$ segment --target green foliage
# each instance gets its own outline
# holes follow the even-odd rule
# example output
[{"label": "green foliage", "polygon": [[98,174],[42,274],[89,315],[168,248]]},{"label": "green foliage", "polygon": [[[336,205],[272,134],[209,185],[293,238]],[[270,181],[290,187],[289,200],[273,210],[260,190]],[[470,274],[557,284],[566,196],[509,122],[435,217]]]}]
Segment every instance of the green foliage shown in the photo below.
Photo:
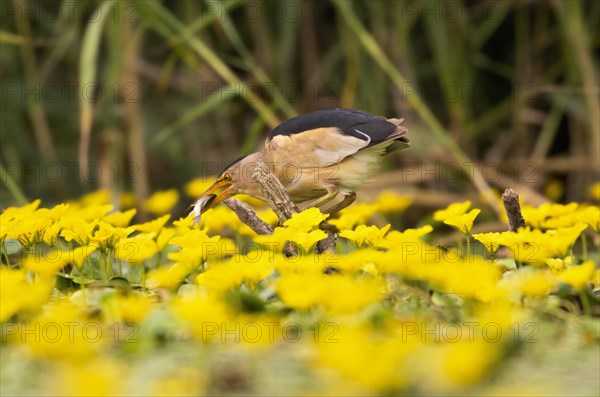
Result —
[{"label": "green foliage", "polygon": [[[257,148],[268,128],[293,115],[326,107],[350,107],[381,115],[405,117],[413,143],[413,152],[389,160],[390,164],[409,161],[422,167],[453,164],[462,171],[459,180],[444,179],[433,187],[462,194],[479,191],[484,202],[497,209],[490,187],[505,188],[512,181],[523,185],[531,202],[541,202],[535,191],[542,189],[554,200],[584,200],[584,189],[598,175],[592,159],[600,158],[597,82],[598,31],[600,4],[582,1],[549,2],[375,1],[364,2],[122,1],[44,3],[19,0],[3,3],[0,37],[3,89],[2,144],[2,202],[23,203],[34,197],[47,197],[59,201],[101,186],[114,192],[132,190],[141,204],[152,189],[179,186],[191,178],[217,172],[227,161]],[[472,164],[494,162],[493,174]],[[534,175],[523,169],[532,164]]]}]

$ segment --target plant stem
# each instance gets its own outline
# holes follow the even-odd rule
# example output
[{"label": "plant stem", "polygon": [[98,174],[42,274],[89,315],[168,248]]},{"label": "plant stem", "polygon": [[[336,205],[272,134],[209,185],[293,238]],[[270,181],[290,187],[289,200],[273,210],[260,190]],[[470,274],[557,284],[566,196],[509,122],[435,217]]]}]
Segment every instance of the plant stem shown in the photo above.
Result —
[{"label": "plant stem", "polygon": [[159,268],[162,264],[162,251],[157,253],[156,268]]},{"label": "plant stem", "polygon": [[4,255],[4,259],[6,262],[6,264],[9,268],[10,266],[10,262],[8,254],[8,250],[3,242],[1,246],[2,252],[3,257]]},{"label": "plant stem", "polygon": [[141,267],[141,273],[142,271],[141,279],[142,291],[145,292],[146,290],[146,272],[144,264],[142,262]]},{"label": "plant stem", "polygon": [[104,277],[105,281],[107,281],[114,275],[113,272],[112,265],[110,262],[110,255],[107,251],[104,256]]},{"label": "plant stem", "polygon": [[29,201],[19,186],[13,175],[6,171],[4,164],[0,164],[0,177],[7,189],[11,194],[16,202],[21,205],[25,205]]},{"label": "plant stem", "polygon": [[80,289],[82,294],[84,303],[87,303],[87,299],[86,286],[85,282],[82,281],[80,285]]},{"label": "plant stem", "polygon": [[470,235],[466,235],[466,258],[468,259],[470,258],[471,248],[471,244]]},{"label": "plant stem", "polygon": [[586,315],[590,315],[591,311],[590,310],[590,303],[589,298],[585,290],[585,288],[583,288],[579,293],[580,298],[582,306],[582,314]]},{"label": "plant stem", "polygon": [[587,260],[587,239],[584,232],[581,235],[582,253],[582,258],[584,261]]}]

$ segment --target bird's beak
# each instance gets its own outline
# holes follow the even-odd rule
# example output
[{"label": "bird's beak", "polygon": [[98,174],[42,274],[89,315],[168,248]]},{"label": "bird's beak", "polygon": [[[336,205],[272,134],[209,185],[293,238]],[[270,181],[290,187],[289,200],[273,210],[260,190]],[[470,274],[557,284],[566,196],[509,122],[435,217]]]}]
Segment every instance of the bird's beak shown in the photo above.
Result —
[{"label": "bird's beak", "polygon": [[214,184],[205,191],[198,199],[196,203],[203,202],[201,213],[204,213],[208,209],[214,206],[223,200],[231,196],[232,189],[234,184],[230,181],[226,180],[217,180]]}]

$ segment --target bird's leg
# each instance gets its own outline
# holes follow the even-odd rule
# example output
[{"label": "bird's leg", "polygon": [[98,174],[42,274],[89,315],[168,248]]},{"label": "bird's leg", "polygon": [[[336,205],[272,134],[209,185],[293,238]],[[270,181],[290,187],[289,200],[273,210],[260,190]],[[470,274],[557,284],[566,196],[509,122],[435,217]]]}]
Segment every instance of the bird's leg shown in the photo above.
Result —
[{"label": "bird's leg", "polygon": [[338,188],[334,185],[327,185],[325,188],[327,189],[327,193],[323,196],[313,200],[300,204],[302,210],[313,207],[319,207],[329,202],[335,198],[339,192]]},{"label": "bird's leg", "polygon": [[[334,214],[339,211],[348,206],[354,202],[356,198],[356,192],[350,192],[344,195],[344,197],[342,201],[323,211],[321,211],[325,213]],[[335,225],[331,224],[324,220],[318,227],[322,230],[326,230],[331,231],[337,234],[339,233],[339,229]]]},{"label": "bird's leg", "polygon": [[324,211],[325,212],[331,214],[333,214],[345,208],[350,205],[355,201],[356,197],[356,193],[354,192],[350,192],[347,194],[345,194],[343,200]]}]

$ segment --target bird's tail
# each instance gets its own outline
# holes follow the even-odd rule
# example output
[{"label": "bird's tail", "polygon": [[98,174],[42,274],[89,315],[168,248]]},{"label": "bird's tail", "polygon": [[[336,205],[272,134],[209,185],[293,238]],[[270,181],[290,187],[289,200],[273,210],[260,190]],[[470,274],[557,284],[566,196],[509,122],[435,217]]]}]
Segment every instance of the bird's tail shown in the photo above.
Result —
[{"label": "bird's tail", "polygon": [[406,135],[408,131],[405,127],[401,126],[401,123],[405,120],[403,119],[391,118],[386,120],[396,126],[396,130],[393,132],[386,138],[386,142],[395,141],[391,144],[385,148],[385,155],[393,151],[398,150],[404,149],[410,147],[410,141]]}]

